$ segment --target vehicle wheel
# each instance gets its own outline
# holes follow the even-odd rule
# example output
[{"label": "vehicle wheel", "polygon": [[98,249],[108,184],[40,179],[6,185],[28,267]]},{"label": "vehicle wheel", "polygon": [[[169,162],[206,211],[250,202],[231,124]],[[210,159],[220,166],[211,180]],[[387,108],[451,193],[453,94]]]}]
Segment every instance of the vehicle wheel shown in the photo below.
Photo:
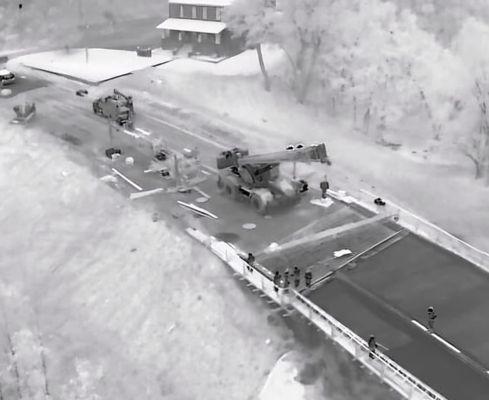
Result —
[{"label": "vehicle wheel", "polygon": [[266,203],[258,196],[253,196],[253,199],[252,197],[251,202],[256,211],[261,214],[265,214],[267,211],[267,203]]}]

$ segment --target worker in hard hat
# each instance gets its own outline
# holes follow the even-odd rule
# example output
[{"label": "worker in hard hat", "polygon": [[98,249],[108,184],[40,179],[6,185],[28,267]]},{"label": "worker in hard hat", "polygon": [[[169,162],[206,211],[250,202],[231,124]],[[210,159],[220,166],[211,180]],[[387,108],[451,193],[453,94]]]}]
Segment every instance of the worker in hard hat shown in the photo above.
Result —
[{"label": "worker in hard hat", "polygon": [[436,317],[437,319],[437,314],[435,313],[433,305],[427,308],[428,327],[428,331],[429,333],[433,333],[434,331],[434,324]]},{"label": "worker in hard hat", "polygon": [[324,175],[324,177],[322,181],[320,183],[320,187],[322,194],[322,199],[326,199],[327,195],[327,191],[329,188],[329,183],[327,177],[327,175]]},{"label": "worker in hard hat", "polygon": [[378,346],[374,335],[370,335],[368,342],[368,346],[370,351],[369,353],[369,357],[373,360],[375,356],[374,355]]}]

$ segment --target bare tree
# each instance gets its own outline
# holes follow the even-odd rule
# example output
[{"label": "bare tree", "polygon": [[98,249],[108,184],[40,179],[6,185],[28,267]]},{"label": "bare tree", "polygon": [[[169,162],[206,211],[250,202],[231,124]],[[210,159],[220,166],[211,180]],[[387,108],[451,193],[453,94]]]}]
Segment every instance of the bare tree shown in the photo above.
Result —
[{"label": "bare tree", "polygon": [[479,120],[478,129],[474,132],[472,136],[467,139],[467,143],[464,143],[461,147],[463,154],[469,158],[473,162],[475,169],[475,178],[480,179],[484,178],[486,185],[489,185],[489,118],[488,114],[489,92],[481,82],[479,79],[475,83],[475,88],[474,93],[479,109]]},{"label": "bare tree", "polygon": [[285,53],[290,64],[292,72],[292,87],[297,100],[301,104],[305,102],[316,71],[319,57],[328,42],[328,29],[332,22],[331,9],[331,1],[317,0],[304,0],[300,2],[292,0],[283,0],[281,4],[282,11],[277,19],[276,34],[274,39],[281,47]]},{"label": "bare tree", "polygon": [[264,80],[264,86],[266,91],[271,91],[271,81],[265,65],[262,49],[262,44],[270,40],[274,27],[275,10],[269,0],[238,0],[229,7],[225,12],[223,17],[235,37],[245,40],[247,48],[252,48],[256,50],[260,67]]}]

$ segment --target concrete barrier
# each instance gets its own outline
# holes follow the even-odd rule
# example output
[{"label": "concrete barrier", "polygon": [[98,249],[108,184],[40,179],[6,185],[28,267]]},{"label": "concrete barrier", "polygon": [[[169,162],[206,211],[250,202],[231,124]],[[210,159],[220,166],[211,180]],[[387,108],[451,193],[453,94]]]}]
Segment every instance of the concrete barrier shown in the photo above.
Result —
[{"label": "concrete barrier", "polygon": [[292,307],[313,323],[334,341],[340,345],[356,360],[362,364],[405,398],[411,400],[448,400],[422,382],[385,355],[378,351],[370,357],[368,345],[364,340],[323,310],[296,291],[291,289],[281,289],[275,290],[273,282],[265,273],[260,271],[261,267],[256,268],[250,265],[240,257],[239,250],[233,246],[209,236],[193,228],[187,228],[185,232],[204,245],[212,252],[234,270],[236,275],[247,281],[249,285],[257,289],[282,306]]}]

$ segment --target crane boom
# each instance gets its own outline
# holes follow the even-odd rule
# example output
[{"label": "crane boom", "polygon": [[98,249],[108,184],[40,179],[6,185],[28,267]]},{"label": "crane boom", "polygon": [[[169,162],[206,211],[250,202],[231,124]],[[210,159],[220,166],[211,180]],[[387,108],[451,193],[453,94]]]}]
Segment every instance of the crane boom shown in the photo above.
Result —
[{"label": "crane boom", "polygon": [[325,164],[328,160],[325,144],[323,144],[313,145],[305,147],[297,148],[270,153],[253,155],[243,156],[237,160],[239,166],[247,165],[266,164],[271,164],[283,162],[294,161],[306,162],[311,161],[318,161]]},{"label": "crane boom", "polygon": [[237,167],[242,167],[246,165],[252,166],[269,164],[267,165],[278,164],[282,162],[295,161],[303,162],[316,161],[330,165],[330,161],[328,157],[325,144],[321,143],[322,144],[312,145],[304,147],[298,147],[276,152],[253,155],[249,155],[247,150],[234,149],[230,151],[223,152],[217,161],[217,165],[218,169],[222,169],[234,166]]}]

